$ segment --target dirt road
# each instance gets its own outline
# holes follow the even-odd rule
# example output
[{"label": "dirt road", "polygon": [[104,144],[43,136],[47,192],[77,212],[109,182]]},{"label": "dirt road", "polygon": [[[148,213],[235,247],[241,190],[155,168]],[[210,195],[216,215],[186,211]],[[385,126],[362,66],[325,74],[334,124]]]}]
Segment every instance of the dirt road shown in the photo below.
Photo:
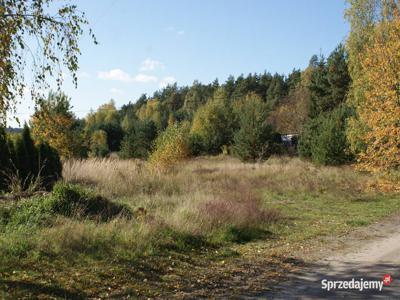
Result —
[{"label": "dirt road", "polygon": [[[248,299],[361,299],[400,299],[400,214],[386,220],[358,230],[330,244],[319,258],[309,263],[297,273],[289,275],[289,280],[277,286],[273,291],[262,294],[257,297],[249,297]],[[350,285],[353,289],[339,289],[340,285],[344,288],[345,283],[333,283],[333,281],[350,281],[355,280]],[[388,285],[383,285],[382,280],[386,274],[391,275],[386,277],[386,282],[393,281]],[[375,284],[379,289],[364,288],[370,284]],[[328,285],[336,284],[336,289],[331,288],[328,292]],[[358,289],[358,285],[363,285],[363,290]],[[377,283],[370,283],[365,281],[374,281]],[[379,285],[383,288],[380,292]],[[325,278],[327,281],[322,282]]]}]

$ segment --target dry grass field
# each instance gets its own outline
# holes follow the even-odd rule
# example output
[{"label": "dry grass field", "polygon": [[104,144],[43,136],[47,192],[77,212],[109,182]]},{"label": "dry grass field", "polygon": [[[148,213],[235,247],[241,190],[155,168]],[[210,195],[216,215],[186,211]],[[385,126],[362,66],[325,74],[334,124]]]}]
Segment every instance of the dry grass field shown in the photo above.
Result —
[{"label": "dry grass field", "polygon": [[[9,203],[0,203],[0,212],[3,216],[0,231],[0,296],[11,298],[26,295],[43,299],[58,298],[84,298],[175,297],[180,298],[220,296],[254,292],[267,287],[295,264],[297,250],[319,247],[326,237],[332,237],[351,231],[356,227],[369,224],[400,209],[399,195],[367,190],[367,185],[375,178],[355,172],[351,167],[320,167],[296,158],[274,157],[263,163],[243,163],[229,156],[199,158],[187,161],[166,172],[158,172],[142,161],[109,159],[70,160],[64,163],[63,180],[53,194]],[[71,211],[68,202],[75,201],[80,209]]]}]

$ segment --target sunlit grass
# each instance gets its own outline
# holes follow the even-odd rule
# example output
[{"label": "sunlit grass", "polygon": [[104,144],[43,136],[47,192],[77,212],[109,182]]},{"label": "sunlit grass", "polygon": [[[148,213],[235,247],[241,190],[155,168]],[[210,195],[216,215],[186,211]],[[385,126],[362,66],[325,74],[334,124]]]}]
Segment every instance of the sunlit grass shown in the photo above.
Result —
[{"label": "sunlit grass", "polygon": [[[14,281],[26,280],[31,283],[46,282],[44,291],[37,287],[31,289],[32,295],[56,295],[49,292],[50,287],[59,286],[66,290],[95,297],[100,294],[106,295],[105,285],[120,282],[116,288],[124,287],[125,295],[152,295],[157,292],[165,293],[168,289],[173,274],[182,276],[191,270],[191,264],[212,263],[223,257],[236,257],[244,248],[252,249],[255,244],[271,250],[266,253],[266,257],[287,243],[305,245],[324,236],[333,236],[347,232],[358,226],[366,225],[394,212],[400,208],[400,196],[371,191],[366,188],[373,177],[355,172],[351,167],[320,167],[297,158],[275,157],[263,163],[247,164],[232,158],[222,157],[204,157],[190,160],[166,172],[159,172],[147,167],[147,162],[131,160],[96,159],[69,161],[64,164],[64,179],[79,194],[86,195],[89,203],[93,203],[98,195],[107,206],[123,204],[132,216],[116,215],[111,218],[95,218],[103,212],[95,204],[96,214],[84,207],[74,214],[46,208],[46,197],[24,200],[25,208],[20,208],[21,203],[0,203],[0,272],[4,278]],[[9,290],[0,281],[0,289],[12,295],[23,295],[28,291],[22,287]],[[163,282],[159,274],[168,274],[168,284]],[[107,277],[99,269],[111,271],[112,276]],[[141,281],[149,276],[155,277],[145,284]],[[70,276],[76,284],[71,284]]]}]

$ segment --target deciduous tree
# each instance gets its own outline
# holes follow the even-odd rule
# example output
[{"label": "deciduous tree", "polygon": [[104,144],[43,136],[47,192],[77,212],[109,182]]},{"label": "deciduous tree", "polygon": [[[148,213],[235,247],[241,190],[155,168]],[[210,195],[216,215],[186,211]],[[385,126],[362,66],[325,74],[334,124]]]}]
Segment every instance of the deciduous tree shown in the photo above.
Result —
[{"label": "deciduous tree", "polygon": [[365,130],[358,137],[365,146],[361,150],[358,154],[360,165],[363,169],[374,171],[387,171],[400,168],[400,15],[396,14],[392,20],[388,21],[383,21],[376,26],[370,43],[360,55],[360,61],[363,74],[358,80],[364,87],[363,93],[364,97],[363,101],[356,108],[360,122],[365,125]]},{"label": "deciduous tree", "polygon": [[84,152],[82,134],[77,127],[77,121],[71,110],[70,99],[68,96],[61,92],[50,92],[47,98],[39,100],[39,104],[34,114],[31,119],[32,133],[38,143],[46,143],[53,148],[57,150],[60,155],[64,158],[75,157],[80,157]]},{"label": "deciduous tree", "polygon": [[80,52],[78,43],[84,28],[88,23],[84,13],[80,12],[76,5],[52,0],[1,0],[0,5],[0,123],[5,124],[7,112],[15,112],[18,96],[22,97],[27,86],[24,76],[27,69],[32,72],[32,84],[30,90],[34,100],[42,97],[40,90],[45,90],[49,85],[49,78],[56,76],[56,83],[60,86],[63,80],[63,67],[70,71],[75,85],[77,81],[78,59]]}]

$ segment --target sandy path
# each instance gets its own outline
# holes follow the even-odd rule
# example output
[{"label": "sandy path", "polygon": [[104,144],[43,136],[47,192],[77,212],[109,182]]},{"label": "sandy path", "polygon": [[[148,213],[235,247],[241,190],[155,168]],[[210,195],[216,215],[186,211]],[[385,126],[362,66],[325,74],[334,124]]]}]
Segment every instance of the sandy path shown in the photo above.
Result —
[{"label": "sandy path", "polygon": [[[289,275],[289,280],[276,287],[272,292],[268,292],[256,297],[250,297],[246,299],[346,299],[400,299],[400,214],[381,222],[358,230],[332,243],[327,247],[327,251],[318,259],[308,264],[297,273]],[[382,291],[374,289],[356,290],[333,289],[329,291],[322,289],[321,281],[325,279],[334,281],[353,280],[366,280],[382,281],[384,274],[390,274],[393,280],[389,286],[383,286]]]}]

